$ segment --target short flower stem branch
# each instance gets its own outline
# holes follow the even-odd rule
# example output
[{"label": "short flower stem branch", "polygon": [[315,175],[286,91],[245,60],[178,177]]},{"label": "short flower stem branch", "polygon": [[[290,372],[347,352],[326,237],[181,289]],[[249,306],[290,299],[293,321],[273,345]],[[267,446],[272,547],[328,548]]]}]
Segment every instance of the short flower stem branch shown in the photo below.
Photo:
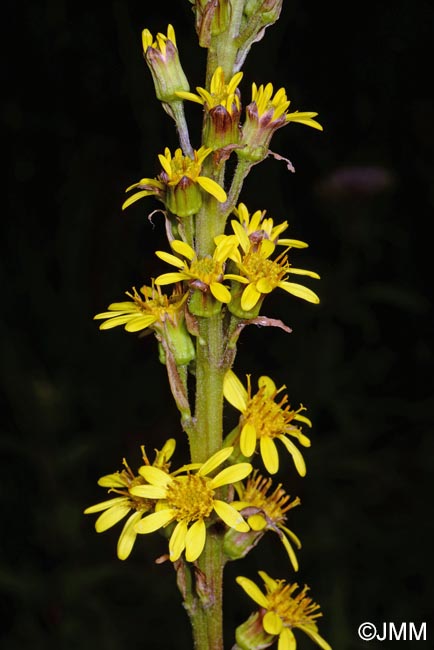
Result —
[{"label": "short flower stem branch", "polygon": [[170,104],[170,113],[175,121],[182,150],[184,155],[193,158],[193,150],[190,141],[187,123],[185,117],[183,101],[175,101]]},{"label": "short flower stem branch", "polygon": [[227,201],[220,206],[221,214],[221,219],[225,222],[226,218],[233,210],[236,204],[242,188],[245,179],[251,169],[252,163],[241,159],[236,166],[230,189],[228,195]]}]

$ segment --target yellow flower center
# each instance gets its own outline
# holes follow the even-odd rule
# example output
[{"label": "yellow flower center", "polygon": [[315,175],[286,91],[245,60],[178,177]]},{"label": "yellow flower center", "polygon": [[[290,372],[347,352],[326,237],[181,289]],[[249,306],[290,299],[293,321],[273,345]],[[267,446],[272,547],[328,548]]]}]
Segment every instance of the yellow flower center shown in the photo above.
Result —
[{"label": "yellow flower center", "polygon": [[195,474],[177,477],[173,479],[167,488],[167,500],[169,507],[177,511],[176,518],[178,521],[183,520],[189,522],[208,517],[212,512],[214,503],[213,501],[214,491],[210,485],[211,481],[209,478]]},{"label": "yellow flower center", "polygon": [[250,395],[251,390],[250,385],[250,379],[248,376],[248,402],[242,416],[242,424],[248,423],[252,424],[257,433],[258,437],[274,437],[288,430],[288,426],[295,416],[296,412],[291,410],[288,405],[282,408],[286,403],[288,399],[286,394],[279,403],[274,402],[274,397],[281,391],[277,391],[268,397],[265,392],[265,387],[260,388],[256,394],[252,397]]},{"label": "yellow flower center", "polygon": [[212,283],[219,282],[223,279],[223,263],[209,256],[200,259],[196,259],[191,262],[189,274],[204,284],[208,286]]},{"label": "yellow flower center", "polygon": [[[126,292],[126,295],[132,298],[138,310],[143,313],[153,315],[157,321],[164,322],[168,316],[170,320],[175,321],[175,317],[183,302],[181,295],[176,293],[169,297],[165,294],[160,293],[158,286],[156,291],[154,288],[152,291],[152,298],[148,298],[145,293],[145,301],[140,295],[134,287],[133,290],[133,294]],[[182,300],[178,300],[180,296]]]},{"label": "yellow flower center", "polygon": [[185,177],[195,182],[201,171],[202,163],[203,158],[200,158],[195,150],[193,159],[183,155],[181,149],[178,148],[175,152],[174,156],[170,161],[171,174],[167,184],[172,185],[176,185]]},{"label": "yellow flower center", "polygon": [[286,627],[297,627],[301,625],[312,625],[318,617],[322,617],[319,606],[315,603],[306,595],[308,590],[306,586],[294,597],[293,592],[298,589],[298,584],[285,584],[284,580],[278,580],[279,585],[275,590],[267,592],[267,598],[269,605],[268,609],[274,611],[282,620]]},{"label": "yellow flower center", "polygon": [[247,278],[252,282],[257,282],[265,277],[269,283],[274,289],[278,284],[287,273],[290,267],[287,261],[287,256],[282,254],[275,260],[270,260],[264,257],[259,250],[252,248],[245,257],[240,267]]},{"label": "yellow flower center", "polygon": [[277,523],[285,519],[285,512],[300,504],[300,500],[297,496],[292,502],[289,495],[284,490],[280,483],[270,495],[266,495],[272,485],[272,479],[264,477],[255,470],[253,477],[248,480],[243,496],[243,501],[247,501],[250,505],[263,511],[267,517],[275,523]]}]

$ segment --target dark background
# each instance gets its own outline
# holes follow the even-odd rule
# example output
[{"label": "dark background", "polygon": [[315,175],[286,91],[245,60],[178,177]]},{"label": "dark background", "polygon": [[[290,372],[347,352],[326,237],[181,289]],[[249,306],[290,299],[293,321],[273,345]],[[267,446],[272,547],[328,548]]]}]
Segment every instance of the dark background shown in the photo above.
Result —
[{"label": "dark background", "polygon": [[[84,508],[105,498],[97,477],[120,468],[123,455],[135,469],[140,463],[139,445],[145,443],[149,454],[169,436],[179,437],[179,460],[187,452],[154,342],[121,331],[99,332],[91,317],[157,272],[153,250],[165,245],[162,221],[157,214],[154,229],[145,216],[159,204],[151,198],[121,213],[125,187],[139,178],[158,174],[157,154],[177,144],[174,126],[158,104],[141,51],[141,30],[166,31],[168,20],[175,25],[182,61],[193,88],[203,84],[205,53],[197,47],[189,3],[91,2],[49,0],[20,5],[4,2],[4,22],[9,35],[3,60],[2,124],[7,132],[3,153],[7,173],[0,266],[3,301],[1,322],[1,479],[0,646],[8,650],[191,648],[188,620],[180,605],[171,566],[153,564],[166,544],[157,534],[139,538],[130,559],[122,563],[114,556],[120,525],[100,536],[93,531],[94,517],[81,515]],[[249,100],[251,81],[285,86],[295,110],[318,110],[324,133],[293,124],[275,134],[271,148],[292,160],[297,174],[288,173],[284,164],[270,159],[253,169],[241,197],[251,209],[267,208],[269,216],[290,222],[289,236],[307,240],[311,248],[294,254],[294,264],[319,271],[323,280],[310,283],[322,296],[318,308],[281,293],[271,296],[262,312],[282,319],[295,330],[291,336],[277,330],[247,328],[241,340],[236,371],[271,374],[279,385],[286,383],[292,404],[305,403],[314,422],[306,479],[298,479],[287,463],[278,478],[304,503],[288,520],[303,541],[298,582],[309,584],[324,613],[319,629],[336,650],[364,648],[356,633],[362,621],[427,622],[429,641],[434,639],[431,486],[434,448],[432,426],[432,245],[429,227],[433,212],[433,128],[429,58],[433,13],[430,1],[368,2],[355,4],[284,2],[281,19],[251,51],[240,90]],[[238,573],[254,578],[257,568],[293,580],[283,546],[270,534],[248,558],[226,570],[226,648],[233,644],[233,630],[251,612],[253,604],[232,581]],[[199,123],[200,107],[190,104],[187,119]],[[298,648],[308,650],[314,644],[298,633]],[[369,648],[396,647],[373,642]],[[198,146],[198,126],[191,131]]]}]

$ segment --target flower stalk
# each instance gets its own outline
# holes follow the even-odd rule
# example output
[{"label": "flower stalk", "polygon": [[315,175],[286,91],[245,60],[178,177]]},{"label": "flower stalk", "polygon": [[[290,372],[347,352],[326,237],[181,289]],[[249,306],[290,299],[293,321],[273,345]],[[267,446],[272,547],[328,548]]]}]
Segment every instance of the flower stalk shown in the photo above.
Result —
[{"label": "flower stalk", "polygon": [[[283,87],[274,93],[271,82],[263,86],[252,85],[251,102],[240,85],[244,75],[240,70],[252,44],[262,39],[266,28],[279,18],[283,0],[191,0],[200,45],[208,50],[205,83],[193,94],[182,67],[173,26],[153,37],[147,28],[142,33],[143,53],[154,82],[156,95],[166,113],[175,121],[180,146],[173,152],[167,147],[157,156],[162,169],[156,178],[145,177],[129,186],[122,209],[151,196],[162,204],[169,249],[156,251],[156,256],[173,268],[127,293],[128,300],[110,304],[106,311],[94,316],[103,331],[120,326],[132,334],[153,334],[184,432],[188,435],[190,462],[178,468],[173,460],[175,441],[170,437],[151,463],[142,448],[142,464],[135,473],[124,460],[124,470],[102,477],[98,483],[116,495],[85,510],[86,514],[98,513],[96,532],[103,532],[127,517],[118,542],[118,559],[127,560],[139,538],[161,530],[167,550],[155,562],[171,561],[176,572],[177,585],[191,622],[194,650],[223,650],[223,573],[226,562],[242,560],[271,530],[286,551],[289,571],[298,571],[300,540],[286,524],[287,514],[301,500],[289,497],[281,483],[273,487],[272,479],[289,453],[288,469],[303,478],[306,473],[306,462],[298,446],[308,448],[311,442],[299,425],[313,426],[302,405],[294,409],[270,376],[260,376],[256,393],[247,374],[245,386],[232,369],[236,356],[238,339],[247,325],[277,327],[290,334],[291,329],[280,320],[261,314],[268,295],[277,288],[308,303],[317,304],[320,298],[308,287],[288,280],[293,274],[319,280],[318,273],[293,266],[292,251],[308,246],[298,239],[281,237],[289,222],[276,223],[263,209],[250,212],[244,202],[237,205],[247,174],[270,154],[269,145],[275,131],[293,121],[322,131],[315,112],[288,112],[290,102]],[[272,578],[260,570],[266,589],[265,594],[247,577],[239,576],[236,581],[261,608],[237,628],[235,649],[256,650],[278,643],[279,650],[296,650],[293,628],[299,628],[324,650],[331,648],[317,631],[318,606],[295,584]],[[201,104],[203,112],[202,141],[192,148],[183,104],[185,100]],[[238,425],[225,435],[223,412],[226,401],[240,412]],[[231,181],[224,176],[229,157],[235,164]],[[259,459],[268,475],[261,475],[253,466]],[[171,294],[165,292],[165,285],[174,285]]]}]

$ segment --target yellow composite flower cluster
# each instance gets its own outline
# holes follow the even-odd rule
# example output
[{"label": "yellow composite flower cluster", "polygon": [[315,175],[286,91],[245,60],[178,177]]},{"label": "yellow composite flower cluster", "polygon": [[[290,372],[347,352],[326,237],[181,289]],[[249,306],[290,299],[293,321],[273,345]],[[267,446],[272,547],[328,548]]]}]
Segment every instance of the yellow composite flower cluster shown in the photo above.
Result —
[{"label": "yellow composite flower cluster", "polygon": [[251,457],[255,451],[258,443],[263,462],[269,474],[275,474],[279,468],[279,458],[275,440],[280,440],[292,457],[298,473],[304,477],[306,473],[306,467],[304,459],[297,446],[288,437],[294,437],[303,447],[310,447],[310,439],[293,422],[300,422],[312,427],[311,421],[301,413],[306,409],[302,405],[296,410],[291,409],[286,394],[277,403],[275,399],[286,387],[277,388],[273,380],[267,376],[261,376],[258,381],[258,391],[252,395],[250,375],[247,375],[247,390],[232,370],[228,370],[225,375],[223,387],[224,396],[231,405],[241,412],[239,442],[240,451],[247,458]]},{"label": "yellow composite flower cluster", "polygon": [[[115,525],[131,513],[124,525],[117,543],[117,555],[120,560],[124,560],[128,558],[132,550],[137,536],[136,525],[145,514],[153,510],[155,502],[150,499],[133,496],[130,491],[133,486],[144,484],[144,480],[140,473],[136,474],[132,471],[126,460],[123,459],[124,469],[102,477],[98,481],[99,486],[108,488],[109,492],[120,495],[84,509],[84,514],[90,514],[101,513],[95,523],[95,528],[98,533],[104,532]],[[157,450],[152,466],[165,473],[169,471],[171,458],[175,450],[176,443],[175,439],[169,439],[160,451]],[[144,467],[151,466],[143,446],[142,449],[142,456],[144,463]]]},{"label": "yellow composite flower cluster", "polygon": [[[319,635],[316,620],[322,616],[319,606],[307,595],[308,587],[304,586],[297,594],[299,587],[297,583],[288,583],[284,580],[276,580],[272,578],[264,571],[258,572],[264,583],[265,593],[251,580],[242,576],[236,577],[237,582],[252,600],[260,606],[261,610],[248,621],[253,626],[257,619],[261,618],[264,631],[269,635],[278,639],[278,650],[296,650],[297,645],[293,630],[299,629],[312,639],[322,650],[331,650],[330,645]],[[237,641],[244,647],[238,637],[240,627],[237,631]]]},{"label": "yellow composite flower cluster", "polygon": [[201,175],[202,165],[207,156],[211,153],[212,149],[208,147],[202,147],[198,150],[193,150],[193,158],[183,155],[181,148],[177,148],[172,156],[170,149],[166,147],[164,153],[157,155],[163,171],[155,178],[144,178],[126,188],[126,192],[136,189],[140,190],[128,198],[122,205],[123,210],[142,198],[153,195],[164,203],[170,211],[181,217],[189,216],[198,212],[201,205],[201,198],[200,189],[212,195],[217,201],[222,202],[226,201],[227,197],[225,190],[214,180],[205,176]]},{"label": "yellow composite flower cluster", "polygon": [[291,102],[288,100],[285,89],[281,88],[274,93],[273,85],[270,83],[258,86],[253,82],[250,109],[254,111],[258,120],[269,123],[283,121],[283,123],[296,122],[301,123],[321,131],[324,129],[317,121],[313,119],[319,113],[310,111],[301,112],[297,111],[289,113],[287,112]]},{"label": "yellow composite flower cluster", "polygon": [[285,526],[288,511],[301,504],[298,496],[292,500],[283,488],[280,482],[270,494],[273,485],[272,479],[264,477],[255,469],[244,486],[242,483],[235,486],[240,500],[233,502],[234,507],[241,512],[252,530],[257,532],[260,537],[267,531],[272,531],[278,535],[287,553],[294,570],[297,571],[299,567],[297,558],[292,545],[293,543],[297,549],[301,549],[301,542],[295,533]]},{"label": "yellow composite flower cluster", "polygon": [[136,332],[163,324],[168,320],[175,325],[179,322],[180,313],[188,295],[180,290],[180,285],[176,285],[170,297],[162,293],[158,285],[151,286],[142,286],[139,293],[134,287],[132,293],[125,292],[131,300],[113,303],[108,306],[108,311],[99,313],[94,316],[94,320],[103,320],[100,326],[100,330],[107,330],[122,325],[127,332]]},{"label": "yellow composite flower cluster", "polygon": [[170,243],[172,250],[187,259],[182,260],[178,257],[164,251],[157,251],[156,255],[166,262],[176,267],[179,271],[166,273],[156,277],[156,285],[164,285],[184,281],[189,283],[190,288],[205,292],[209,290],[216,300],[222,303],[229,303],[231,299],[230,290],[222,283],[227,277],[224,272],[225,262],[234,248],[233,240],[226,239],[221,241],[216,247],[212,256],[207,256],[203,258],[198,258],[194,249],[185,242],[178,240],[174,240]]},{"label": "yellow composite flower cluster", "polygon": [[217,515],[227,526],[241,532],[248,532],[249,526],[240,513],[230,504],[217,497],[216,492],[220,487],[235,483],[245,478],[252,470],[250,463],[239,463],[223,468],[212,478],[208,475],[213,472],[228,459],[234,449],[230,446],[215,453],[193,473],[191,470],[181,474],[170,475],[158,468],[146,466],[141,468],[140,472],[147,484],[131,487],[131,496],[159,501],[154,512],[142,518],[134,530],[139,533],[151,533],[170,524],[176,523],[169,541],[170,561],[176,562],[185,549],[185,557],[188,562],[194,562],[201,554],[205,544],[207,524],[213,515]]},{"label": "yellow composite flower cluster", "polygon": [[239,482],[248,476],[252,470],[251,464],[246,462],[238,463],[223,468],[213,477],[208,476],[227,461],[233,450],[231,446],[214,453],[204,464],[192,464],[182,467],[175,472],[169,474],[170,460],[175,448],[175,439],[170,439],[156,456],[154,462],[150,464],[142,447],[144,463],[135,475],[124,459],[125,470],[100,478],[98,484],[120,495],[87,508],[85,514],[102,513],[95,522],[96,532],[103,532],[116,524],[132,511],[126,522],[119,538],[117,552],[119,559],[124,560],[130,555],[138,534],[151,533],[174,523],[169,540],[169,557],[172,562],[176,562],[184,551],[187,562],[195,562],[201,554],[205,545],[207,524],[217,517],[227,526],[239,532],[246,532],[251,529],[240,512],[230,503],[219,498],[217,493],[220,487]]}]

